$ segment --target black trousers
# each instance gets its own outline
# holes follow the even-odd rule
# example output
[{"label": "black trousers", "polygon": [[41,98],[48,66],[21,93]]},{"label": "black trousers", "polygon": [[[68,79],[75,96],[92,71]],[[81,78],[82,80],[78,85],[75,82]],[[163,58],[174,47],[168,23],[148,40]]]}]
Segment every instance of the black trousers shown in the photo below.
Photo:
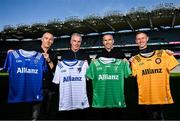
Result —
[{"label": "black trousers", "polygon": [[142,110],[142,115],[143,119],[150,120],[164,120],[163,107],[163,105],[142,105],[142,109],[141,112]]},{"label": "black trousers", "polygon": [[51,119],[57,119],[58,107],[59,95],[57,94],[53,91],[51,91],[47,89],[48,90],[44,90],[43,93],[44,100],[43,98],[43,100],[39,105],[37,104],[34,109],[35,109],[34,112],[38,112],[39,113],[35,113],[33,114],[37,114],[33,116],[35,117],[33,118],[42,120]]},{"label": "black trousers", "polygon": [[88,113],[88,108],[84,108],[86,109],[80,109],[65,111],[59,111],[57,117],[57,119],[62,120],[85,120],[89,119],[88,116],[89,116]]},{"label": "black trousers", "polygon": [[7,118],[5,119],[12,120],[32,120],[32,111],[33,103],[29,102],[31,103],[9,103],[7,107],[8,108],[7,111],[8,109],[7,114]]},{"label": "black trousers", "polygon": [[90,108],[88,109],[88,113],[87,117],[88,116],[87,118],[91,120],[124,120],[128,119],[127,115],[126,114],[126,108]]}]

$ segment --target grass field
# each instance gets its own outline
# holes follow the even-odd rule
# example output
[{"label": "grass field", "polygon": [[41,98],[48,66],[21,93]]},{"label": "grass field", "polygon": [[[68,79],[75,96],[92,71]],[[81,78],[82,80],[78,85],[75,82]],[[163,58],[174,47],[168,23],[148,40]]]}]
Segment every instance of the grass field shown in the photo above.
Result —
[{"label": "grass field", "polygon": [[8,76],[9,74],[5,72],[1,72],[0,75],[1,76]]},{"label": "grass field", "polygon": [[180,76],[180,72],[178,73],[171,73],[170,76]]}]

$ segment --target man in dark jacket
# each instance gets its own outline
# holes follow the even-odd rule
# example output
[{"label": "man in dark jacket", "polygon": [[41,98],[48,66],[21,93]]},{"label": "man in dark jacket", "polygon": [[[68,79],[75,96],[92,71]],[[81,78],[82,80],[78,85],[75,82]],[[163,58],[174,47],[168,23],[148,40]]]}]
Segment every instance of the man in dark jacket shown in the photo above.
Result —
[{"label": "man in dark jacket", "polygon": [[105,34],[103,37],[103,42],[104,48],[101,53],[100,53],[95,57],[97,58],[101,57],[112,58],[124,59],[125,57],[124,53],[119,49],[115,48],[114,49],[113,43],[114,45],[114,39],[112,35],[110,34]]},{"label": "man in dark jacket", "polygon": [[74,59],[81,60],[88,60],[89,57],[88,56],[83,50],[80,50],[82,39],[81,35],[77,33],[73,33],[71,36],[70,43],[70,50],[69,50],[61,55],[61,60],[76,60]]},{"label": "man in dark jacket", "polygon": [[[42,102],[40,107],[36,106],[36,105],[34,106],[33,117],[35,120],[38,116],[38,110],[40,110],[40,114],[39,118],[42,119],[51,119],[53,118],[51,114],[54,113],[56,113],[58,111],[56,103],[57,103],[56,101],[52,101],[52,96],[54,96],[54,88],[55,88],[52,82],[53,78],[53,73],[54,73],[57,62],[57,57],[56,53],[51,50],[51,47],[54,42],[54,38],[52,34],[48,32],[44,33],[41,39],[42,43],[41,44],[41,48],[38,50],[35,51],[41,52],[46,60],[48,67],[48,71],[44,74],[43,85],[43,92],[44,98]],[[38,109],[39,108],[41,109]]]},{"label": "man in dark jacket", "polygon": [[[89,57],[88,54],[87,54],[82,50],[80,50],[81,45],[82,41],[82,38],[80,34],[78,33],[74,33],[71,35],[70,44],[70,50],[66,51],[65,53],[61,53],[61,59],[59,60],[84,60],[89,61]],[[87,109],[82,109],[84,110],[77,110],[63,111],[59,111],[59,115],[58,119],[74,119],[72,120],[79,119],[85,119],[89,118],[87,116]],[[85,86],[88,88],[90,87]]]}]

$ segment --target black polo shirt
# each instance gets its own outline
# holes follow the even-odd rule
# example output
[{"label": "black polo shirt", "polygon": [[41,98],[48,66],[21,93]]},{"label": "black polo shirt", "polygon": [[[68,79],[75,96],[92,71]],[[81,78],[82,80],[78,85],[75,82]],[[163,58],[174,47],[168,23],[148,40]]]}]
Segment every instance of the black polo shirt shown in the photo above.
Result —
[{"label": "black polo shirt", "polygon": [[140,53],[147,53],[154,52],[152,51],[156,49],[154,47],[154,49],[148,46],[148,47],[141,50],[137,49],[137,51],[133,51],[131,55],[134,56]]},{"label": "black polo shirt", "polygon": [[101,53],[97,54],[96,58],[102,57],[111,58],[124,59],[125,58],[125,54],[123,53],[121,49],[116,48],[112,48],[110,52],[109,52],[104,48]]},{"label": "black polo shirt", "polygon": [[71,50],[68,50],[63,53],[62,52],[61,59],[62,60],[89,60],[89,58],[88,54],[86,54],[83,50],[79,50],[76,52],[75,52],[70,49]]}]

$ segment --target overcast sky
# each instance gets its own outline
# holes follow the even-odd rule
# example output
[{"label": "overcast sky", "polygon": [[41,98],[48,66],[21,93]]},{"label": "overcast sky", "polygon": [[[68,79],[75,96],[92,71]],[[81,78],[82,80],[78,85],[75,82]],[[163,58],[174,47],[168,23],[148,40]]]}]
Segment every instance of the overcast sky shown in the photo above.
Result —
[{"label": "overcast sky", "polygon": [[147,10],[151,10],[161,3],[172,3],[176,6],[180,7],[180,0],[0,0],[0,30],[2,30],[3,29],[5,25],[11,25],[15,27],[20,24],[26,24],[31,25],[34,23],[47,23],[55,19],[59,19],[63,21],[67,18],[71,16],[77,16],[82,19],[89,15],[95,14],[100,16],[104,16],[107,11],[116,10],[120,11],[125,14],[130,11],[131,8],[145,7]]}]

